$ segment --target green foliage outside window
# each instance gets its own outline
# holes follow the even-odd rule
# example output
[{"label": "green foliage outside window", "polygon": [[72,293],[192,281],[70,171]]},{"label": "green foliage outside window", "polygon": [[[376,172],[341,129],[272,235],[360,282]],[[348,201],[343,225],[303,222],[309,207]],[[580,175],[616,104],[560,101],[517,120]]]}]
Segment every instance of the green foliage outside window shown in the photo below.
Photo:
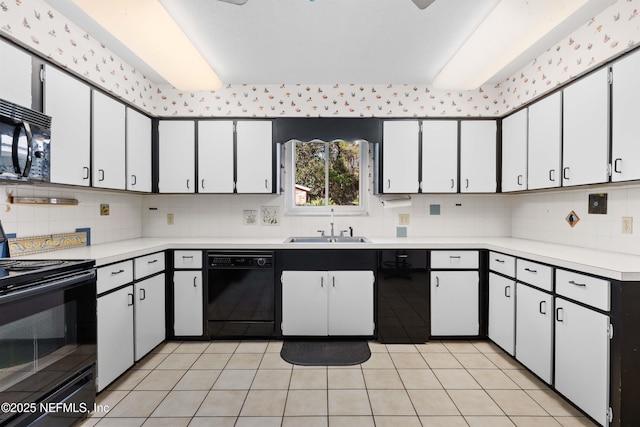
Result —
[{"label": "green foliage outside window", "polygon": [[359,206],[360,193],[360,144],[356,142],[336,141],[332,142],[296,142],[294,150],[295,162],[296,206],[325,206],[329,205],[346,206]]}]

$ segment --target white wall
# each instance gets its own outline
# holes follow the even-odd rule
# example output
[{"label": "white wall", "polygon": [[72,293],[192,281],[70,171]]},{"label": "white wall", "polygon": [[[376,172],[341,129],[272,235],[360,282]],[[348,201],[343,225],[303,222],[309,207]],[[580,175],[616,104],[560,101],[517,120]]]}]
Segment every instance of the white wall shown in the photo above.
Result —
[{"label": "white wall", "polygon": [[[74,232],[76,228],[91,228],[91,244],[97,244],[126,239],[142,237],[142,208],[144,196],[133,194],[49,186],[19,185],[0,185],[0,219],[6,233],[16,233],[18,237],[23,237]],[[19,204],[9,204],[5,195],[11,193],[15,196],[35,196],[69,198],[76,198],[79,202],[78,206],[66,206]],[[100,216],[100,207],[101,203],[108,203],[110,208],[110,216]]]},{"label": "white wall", "polygon": [[[511,195],[511,211],[512,237],[530,239],[630,254],[640,255],[640,183],[616,186],[590,186],[579,189],[568,189]],[[604,215],[588,214],[588,202],[589,194],[608,193],[608,213]],[[633,234],[622,234],[622,216],[632,216],[635,221]],[[573,209],[581,220],[572,228],[566,223],[565,218]]]}]

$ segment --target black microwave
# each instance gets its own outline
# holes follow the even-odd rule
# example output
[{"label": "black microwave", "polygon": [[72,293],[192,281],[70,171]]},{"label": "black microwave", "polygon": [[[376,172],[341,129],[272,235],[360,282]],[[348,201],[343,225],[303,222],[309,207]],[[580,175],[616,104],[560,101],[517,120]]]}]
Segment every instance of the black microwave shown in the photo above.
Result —
[{"label": "black microwave", "polygon": [[50,140],[51,118],[39,112],[28,109],[4,100],[0,99],[0,179],[7,179],[25,181],[50,182]]}]

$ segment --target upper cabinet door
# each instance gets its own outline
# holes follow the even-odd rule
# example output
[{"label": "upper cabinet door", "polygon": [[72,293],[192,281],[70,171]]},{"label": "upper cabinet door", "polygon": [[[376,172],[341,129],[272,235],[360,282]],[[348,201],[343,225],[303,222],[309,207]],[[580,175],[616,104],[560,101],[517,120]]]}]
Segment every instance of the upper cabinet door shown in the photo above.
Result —
[{"label": "upper cabinet door", "polygon": [[636,52],[613,64],[612,103],[612,159],[613,165],[612,182],[640,179],[640,78],[640,53]]},{"label": "upper cabinet door", "polygon": [[458,165],[458,121],[452,120],[429,120],[422,122],[422,180],[421,187],[423,193],[457,193]]},{"label": "upper cabinet door", "polygon": [[30,55],[17,48],[14,47],[0,39],[0,72],[0,98],[27,108],[32,108],[32,95],[31,91],[32,77],[32,59]]},{"label": "upper cabinet door", "polygon": [[494,193],[496,190],[496,135],[497,129],[495,120],[466,120],[461,122],[461,133],[460,164],[461,192],[481,192]]},{"label": "upper cabinet door", "polygon": [[503,120],[502,125],[502,191],[507,192],[525,190],[527,189],[527,130],[528,122],[527,109],[523,109],[511,115]]},{"label": "upper cabinet door", "polygon": [[195,188],[195,121],[182,121],[164,120],[159,122],[159,180],[158,185],[160,193],[193,193]]},{"label": "upper cabinet door", "polygon": [[234,189],[234,170],[233,141],[234,134],[233,125],[233,121],[198,121],[198,173],[199,177],[198,190],[201,193],[233,193]]},{"label": "upper cabinet door", "polygon": [[609,97],[608,68],[605,67],[589,75],[564,89],[563,114],[563,169],[562,182],[564,186],[569,186],[607,182],[609,178],[608,170],[609,164],[609,140],[608,136],[609,110]]},{"label": "upper cabinet door", "polygon": [[51,154],[51,183],[85,186],[90,186],[90,166],[91,92],[89,87],[77,79],[50,66],[45,65],[44,98],[44,113],[52,117]]},{"label": "upper cabinet door", "polygon": [[562,121],[562,92],[557,92],[528,107],[528,189],[537,189],[559,187],[561,182]]},{"label": "upper cabinet door", "polygon": [[126,188],[125,178],[126,174],[125,165],[126,148],[125,143],[125,106],[117,101],[97,91],[93,91],[92,106],[92,128],[93,186],[99,188],[122,189]]},{"label": "upper cabinet door", "polygon": [[273,149],[272,122],[265,120],[237,121],[236,130],[237,153],[236,178],[236,189],[238,193],[274,193],[273,170]]},{"label": "upper cabinet door", "polygon": [[419,122],[415,120],[406,121],[399,120],[397,121],[387,121],[383,122],[382,161],[382,171],[383,179],[381,191],[385,193],[418,193],[419,189]]},{"label": "upper cabinet door", "polygon": [[151,170],[152,148],[151,140],[152,138],[152,120],[148,117],[130,108],[126,108],[126,149],[127,169],[126,180],[127,190],[146,192],[151,192]]}]

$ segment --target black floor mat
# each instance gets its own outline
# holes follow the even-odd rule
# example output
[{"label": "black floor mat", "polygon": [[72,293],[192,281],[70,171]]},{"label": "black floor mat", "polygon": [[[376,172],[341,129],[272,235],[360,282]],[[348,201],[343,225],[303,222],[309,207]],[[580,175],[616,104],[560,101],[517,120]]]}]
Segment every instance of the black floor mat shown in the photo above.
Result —
[{"label": "black floor mat", "polygon": [[298,365],[311,366],[343,366],[360,364],[368,360],[371,355],[367,341],[284,341],[280,356],[287,362]]}]

